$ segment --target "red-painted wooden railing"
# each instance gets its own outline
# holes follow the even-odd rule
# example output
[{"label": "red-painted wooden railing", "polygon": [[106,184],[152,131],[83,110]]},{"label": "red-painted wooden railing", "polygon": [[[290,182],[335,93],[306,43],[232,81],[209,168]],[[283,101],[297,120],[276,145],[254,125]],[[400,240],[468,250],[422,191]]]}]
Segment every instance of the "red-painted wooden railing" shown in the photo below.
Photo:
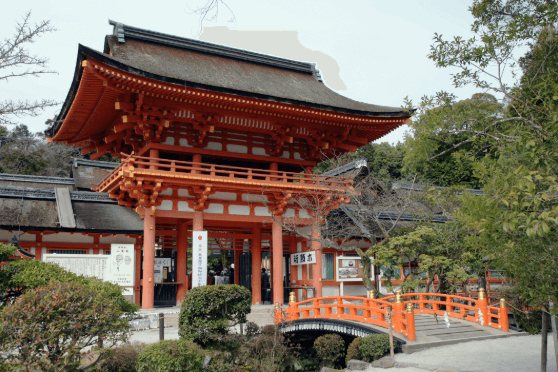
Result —
[{"label": "red-painted wooden railing", "polygon": [[[508,332],[509,328],[505,300],[500,300],[500,307],[489,306],[484,291],[480,290],[478,299],[452,295],[433,293],[414,293],[402,294],[398,291],[395,296],[387,296],[381,299],[346,296],[324,297],[297,302],[293,291],[291,294],[288,308],[283,312],[277,305],[275,316],[276,323],[293,321],[314,318],[347,320],[376,325],[387,328],[388,324],[386,317],[388,307],[392,307],[392,326],[394,331],[403,335],[412,341],[416,340],[415,319],[415,313],[443,315],[447,312],[448,317],[457,318],[474,322]],[[445,306],[445,310],[441,310],[439,306]]]}]

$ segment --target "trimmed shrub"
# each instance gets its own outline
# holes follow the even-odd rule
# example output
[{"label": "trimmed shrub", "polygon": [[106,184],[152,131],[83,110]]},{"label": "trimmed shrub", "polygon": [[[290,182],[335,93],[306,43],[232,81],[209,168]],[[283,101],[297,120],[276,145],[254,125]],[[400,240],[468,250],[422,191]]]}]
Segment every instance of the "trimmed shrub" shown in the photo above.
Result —
[{"label": "trimmed shrub", "polygon": [[317,338],[314,342],[314,348],[319,359],[322,367],[329,367],[334,368],[339,365],[342,359],[345,354],[345,343],[342,337],[336,334],[327,334]]},{"label": "trimmed shrub", "polygon": [[182,304],[179,320],[179,333],[180,337],[204,344],[215,340],[217,336],[226,334],[228,328],[241,322],[246,322],[246,315],[250,313],[251,309],[251,292],[244,287],[237,285],[217,285],[211,286],[196,287],[189,291]]},{"label": "trimmed shrub", "polygon": [[99,372],[103,371],[108,372],[136,372],[136,366],[140,353],[149,345],[142,343],[136,343],[132,344],[126,344],[107,351],[105,357],[95,366],[94,370]]},{"label": "trimmed shrub", "polygon": [[350,360],[360,360],[362,359],[362,355],[360,351],[361,338],[357,337],[352,341],[347,350],[346,359],[346,363],[347,365]]},{"label": "trimmed shrub", "polygon": [[372,334],[362,338],[361,337],[359,349],[363,360],[367,362],[371,362],[380,358],[386,354],[390,350],[389,339],[389,335],[379,334]]},{"label": "trimmed shrub", "polygon": [[205,357],[203,350],[199,346],[192,342],[187,340],[164,340],[149,346],[140,353],[136,367],[138,372],[201,372],[203,369],[203,364]]},{"label": "trimmed shrub", "polygon": [[[102,296],[92,289],[81,284],[63,283],[52,283],[46,286],[29,291],[22,295],[12,304],[5,307],[0,312],[0,360],[6,358],[13,366],[31,370],[69,370],[76,371],[81,369],[82,348],[96,345],[101,338],[106,348],[110,348],[128,340],[130,327],[128,321],[122,317],[122,310],[114,300]],[[102,358],[107,349],[101,349],[97,357]]]}]

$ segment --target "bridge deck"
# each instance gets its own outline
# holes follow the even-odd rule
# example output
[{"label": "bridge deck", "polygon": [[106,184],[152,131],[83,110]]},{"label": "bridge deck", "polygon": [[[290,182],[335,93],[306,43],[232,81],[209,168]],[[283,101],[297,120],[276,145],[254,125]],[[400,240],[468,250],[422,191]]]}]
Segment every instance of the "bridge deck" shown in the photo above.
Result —
[{"label": "bridge deck", "polygon": [[[407,339],[399,333],[393,332],[394,337],[405,340],[405,344],[402,348],[403,353],[411,353],[416,351],[445,345],[491,338],[521,336],[527,333],[514,331],[504,332],[494,328],[484,327],[478,324],[472,322],[450,318],[450,327],[448,328],[442,316],[438,316],[438,322],[433,315],[427,315],[415,314],[416,341],[411,341]],[[379,333],[387,334],[387,330],[383,327],[367,324],[366,327],[373,329]],[[362,324],[357,321],[352,323]]]}]

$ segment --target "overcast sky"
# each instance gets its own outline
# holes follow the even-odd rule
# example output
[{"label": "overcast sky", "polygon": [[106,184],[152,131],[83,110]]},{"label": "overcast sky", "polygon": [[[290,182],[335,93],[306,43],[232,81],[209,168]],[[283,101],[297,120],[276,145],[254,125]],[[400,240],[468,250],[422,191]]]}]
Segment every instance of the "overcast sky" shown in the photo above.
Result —
[{"label": "overcast sky", "polygon": [[[234,14],[235,22],[228,22],[234,17],[227,9],[221,8],[217,22],[205,22],[201,34],[199,30],[199,17],[191,11],[208,0],[156,1],[103,0],[89,1],[62,0],[4,0],[0,17],[0,38],[13,35],[15,24],[28,10],[32,11],[32,21],[50,20],[57,31],[39,39],[31,46],[32,52],[50,58],[49,67],[58,73],[38,78],[22,78],[0,83],[0,99],[47,98],[64,101],[74,75],[78,43],[102,51],[105,35],[112,32],[109,19],[132,26],[184,37],[194,38],[303,61],[316,62],[327,86],[352,99],[369,103],[400,107],[406,95],[417,103],[422,95],[431,95],[440,90],[455,92],[461,100],[475,93],[474,89],[454,89],[449,75],[456,70],[437,69],[427,57],[435,32],[451,37],[456,36],[472,37],[470,29],[472,18],[468,11],[471,1],[465,0],[345,0],[225,0]],[[42,117],[21,119],[33,131],[43,131],[47,118],[52,118],[59,109],[49,109]],[[392,143],[402,140],[405,128],[400,128],[379,141]]]}]

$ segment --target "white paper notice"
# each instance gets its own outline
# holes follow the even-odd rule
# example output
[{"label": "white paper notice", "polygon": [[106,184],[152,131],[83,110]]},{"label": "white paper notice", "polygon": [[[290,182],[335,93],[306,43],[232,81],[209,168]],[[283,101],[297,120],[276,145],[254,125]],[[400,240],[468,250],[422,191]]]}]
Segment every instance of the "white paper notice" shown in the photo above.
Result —
[{"label": "white paper notice", "polygon": [[207,231],[193,231],[193,238],[192,243],[193,247],[192,268],[192,287],[204,286],[207,285]]},{"label": "white paper notice", "polygon": [[135,253],[133,244],[111,244],[111,253],[109,257],[108,273],[105,280],[119,285],[123,287],[132,287],[136,284],[134,283],[135,275]]}]

